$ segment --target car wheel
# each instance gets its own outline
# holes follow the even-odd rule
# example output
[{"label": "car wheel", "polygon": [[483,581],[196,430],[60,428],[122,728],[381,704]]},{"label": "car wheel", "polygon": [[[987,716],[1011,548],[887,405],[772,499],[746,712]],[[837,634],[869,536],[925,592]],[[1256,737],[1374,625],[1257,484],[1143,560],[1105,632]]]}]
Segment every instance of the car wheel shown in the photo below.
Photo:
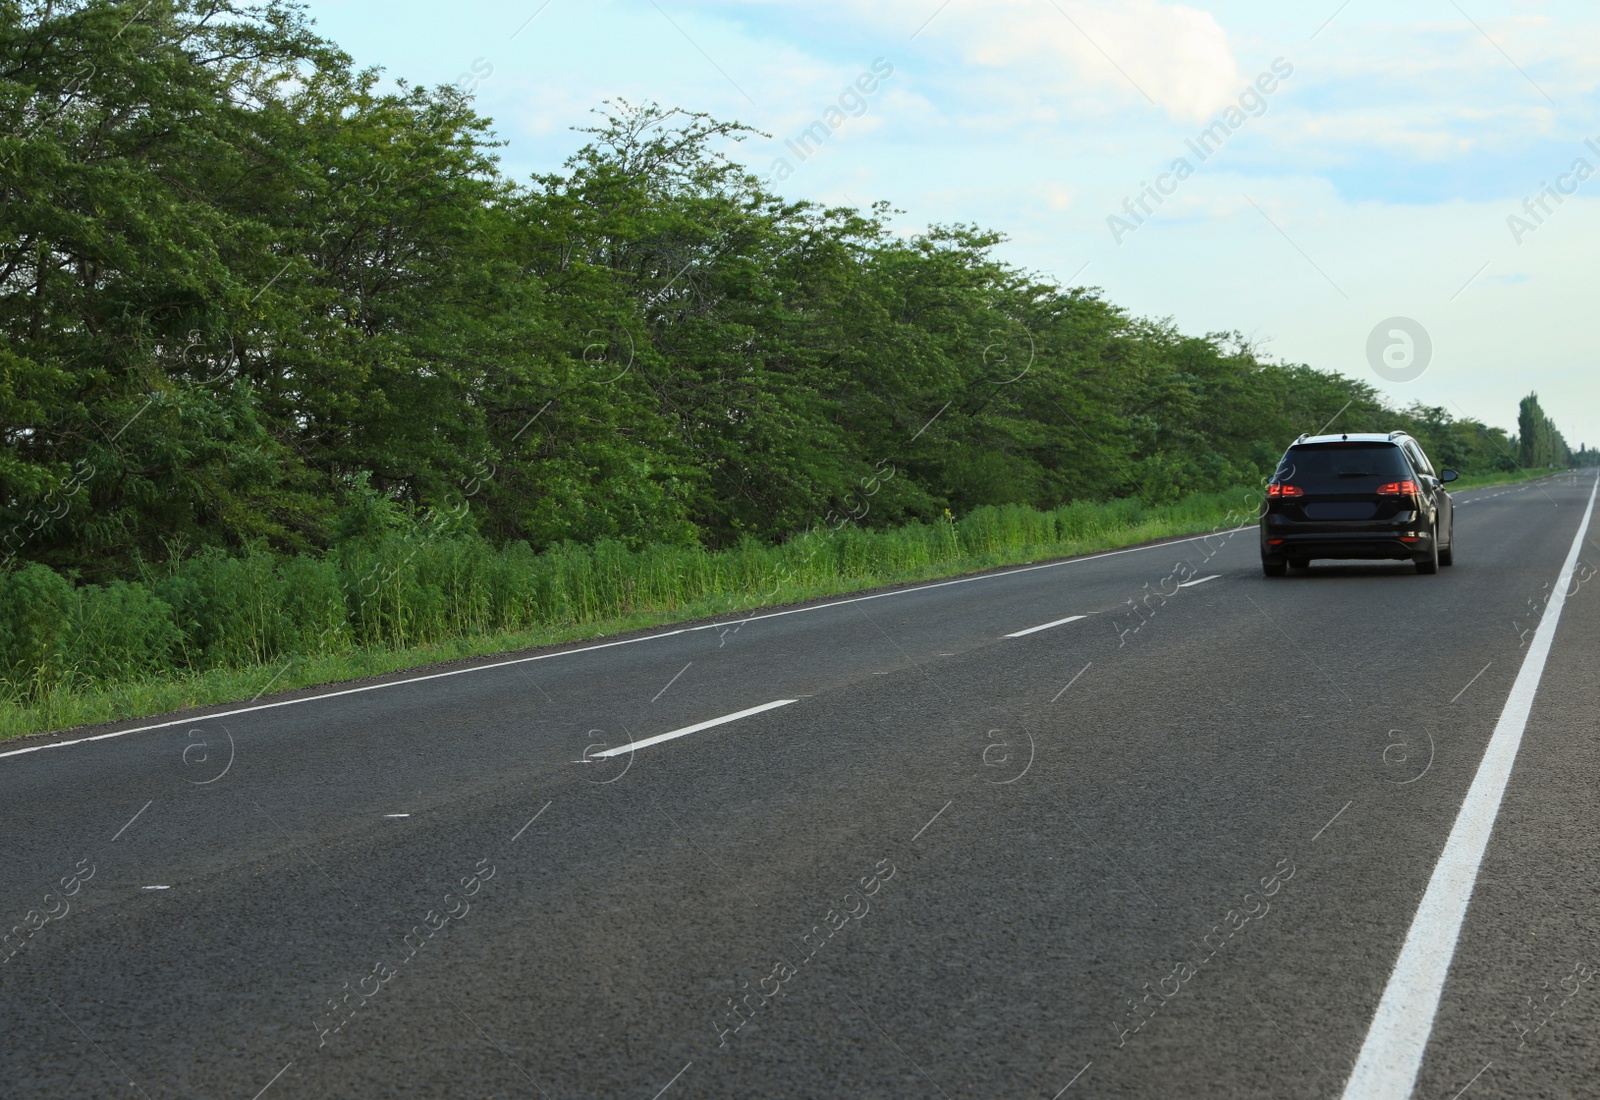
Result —
[{"label": "car wheel", "polygon": [[1437,573],[1440,562],[1440,553],[1438,543],[1437,530],[1430,541],[1430,551],[1427,557],[1419,559],[1415,563],[1417,572],[1424,575]]},{"label": "car wheel", "polygon": [[1453,531],[1453,522],[1452,524],[1449,543],[1443,550],[1439,551],[1438,558],[1439,565],[1447,567],[1453,565],[1453,550],[1454,546]]},{"label": "car wheel", "polygon": [[1280,577],[1285,575],[1287,571],[1287,567],[1285,562],[1281,560],[1271,560],[1263,557],[1262,562],[1262,568],[1265,575],[1271,577]]}]

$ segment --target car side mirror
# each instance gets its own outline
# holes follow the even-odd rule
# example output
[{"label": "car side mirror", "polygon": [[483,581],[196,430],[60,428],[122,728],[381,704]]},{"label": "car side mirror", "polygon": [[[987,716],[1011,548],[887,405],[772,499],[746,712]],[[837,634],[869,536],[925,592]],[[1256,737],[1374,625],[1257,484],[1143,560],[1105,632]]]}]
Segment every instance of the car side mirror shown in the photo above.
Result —
[{"label": "car side mirror", "polygon": [[1441,482],[1446,483],[1455,481],[1459,476],[1458,472],[1452,469],[1446,468],[1440,471],[1439,477]]}]

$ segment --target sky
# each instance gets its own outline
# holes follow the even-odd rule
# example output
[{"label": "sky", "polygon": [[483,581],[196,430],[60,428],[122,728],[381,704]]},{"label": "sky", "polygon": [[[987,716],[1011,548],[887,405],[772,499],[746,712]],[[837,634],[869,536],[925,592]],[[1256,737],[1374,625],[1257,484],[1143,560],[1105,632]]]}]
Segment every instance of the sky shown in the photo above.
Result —
[{"label": "sky", "polygon": [[964,222],[1005,233],[998,257],[1069,286],[1092,286],[1135,315],[1169,319],[1185,333],[1240,332],[1265,356],[1364,379],[1401,407],[1419,401],[1514,430],[1518,399],[1533,390],[1570,445],[1600,445],[1600,273],[1594,252],[1600,237],[1600,13],[1592,3],[1494,0],[1329,0],[1179,4],[1144,0],[522,0],[309,0],[305,8],[324,35],[392,80],[463,86],[496,125],[503,171],[514,179],[557,168],[580,144],[592,110],[613,96],[702,111],[765,131],[732,152],[783,195],[834,204],[892,203],[899,232]]}]

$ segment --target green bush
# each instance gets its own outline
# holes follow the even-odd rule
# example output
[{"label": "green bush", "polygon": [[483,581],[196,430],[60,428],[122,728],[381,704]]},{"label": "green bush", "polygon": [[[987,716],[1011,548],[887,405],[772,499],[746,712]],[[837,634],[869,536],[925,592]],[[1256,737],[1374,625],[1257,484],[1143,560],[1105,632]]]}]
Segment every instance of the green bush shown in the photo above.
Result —
[{"label": "green bush", "polygon": [[0,676],[5,694],[20,701],[36,701],[62,673],[68,619],[75,597],[71,583],[44,565],[32,564],[18,571],[0,577]]},{"label": "green bush", "polygon": [[170,605],[156,596],[144,584],[116,581],[104,586],[92,585],[79,589],[72,604],[65,639],[64,654],[71,680],[100,684],[132,680],[172,670],[172,658],[183,641]]}]

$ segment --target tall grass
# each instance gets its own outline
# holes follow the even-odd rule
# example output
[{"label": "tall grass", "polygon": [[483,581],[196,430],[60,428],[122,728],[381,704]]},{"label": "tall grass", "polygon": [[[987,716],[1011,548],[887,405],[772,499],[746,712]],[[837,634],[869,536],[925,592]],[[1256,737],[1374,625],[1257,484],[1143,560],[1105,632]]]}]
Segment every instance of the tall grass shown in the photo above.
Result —
[{"label": "tall grass", "polygon": [[565,545],[539,552],[522,543],[496,548],[477,536],[438,536],[426,526],[349,543],[323,557],[208,552],[168,564],[135,581],[79,586],[38,564],[0,576],[0,737],[247,696],[268,684],[291,687],[605,631],[743,610],[833,593],[1129,544],[1254,519],[1246,489],[1152,507],[1139,500],[1073,503],[1046,512],[1018,505],[979,508],[967,516],[882,530],[812,530],[775,547],[748,542],[721,552],[682,546]]}]

